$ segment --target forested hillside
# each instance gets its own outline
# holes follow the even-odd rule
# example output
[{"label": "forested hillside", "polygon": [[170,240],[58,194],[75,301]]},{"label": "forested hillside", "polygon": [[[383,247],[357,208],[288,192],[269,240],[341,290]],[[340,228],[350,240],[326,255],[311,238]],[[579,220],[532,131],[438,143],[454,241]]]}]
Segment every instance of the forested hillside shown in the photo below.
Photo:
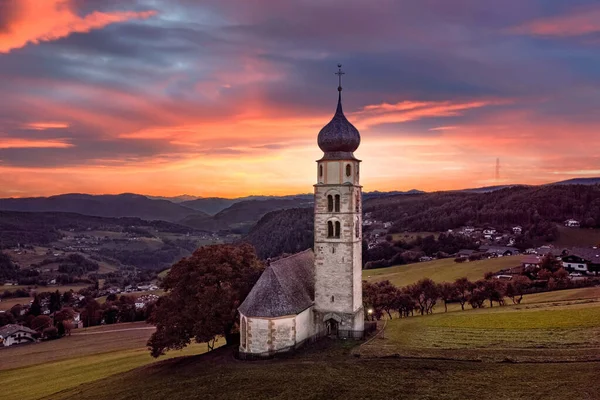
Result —
[{"label": "forested hillside", "polygon": [[314,225],[313,216],[313,207],[309,208],[298,208],[274,211],[267,214],[254,226],[245,239],[255,247],[260,258],[264,259],[278,256],[284,253],[295,253],[306,249],[313,246],[313,229]]},{"label": "forested hillside", "polygon": [[376,199],[365,202],[364,212],[371,212],[375,219],[394,222],[394,231],[443,231],[467,225],[479,226],[488,224],[500,227],[507,227],[516,224],[526,227],[545,221],[560,223],[569,218],[579,219],[584,227],[600,227],[600,185],[552,185],[535,187],[514,187],[487,193],[475,193],[443,192],[428,194],[405,196],[393,196]]},{"label": "forested hillside", "polygon": [[209,217],[205,213],[165,200],[154,200],[141,195],[133,194],[105,195],[71,194],[66,194],[48,197],[28,198],[14,198],[0,199],[0,210],[30,212],[68,212],[105,217],[137,217],[149,220],[177,221],[191,215]]},{"label": "forested hillside", "polygon": [[[536,187],[518,186],[485,193],[445,192],[426,194],[384,196],[366,199],[364,203],[364,213],[371,213],[371,219],[395,222],[389,233],[409,231],[416,232],[441,232],[467,225],[482,226],[491,225],[500,229],[520,225],[524,227],[523,235],[518,237],[516,246],[525,248],[537,243],[555,241],[559,234],[556,224],[572,217],[582,222],[583,227],[600,227],[600,185],[549,185]],[[312,246],[313,238],[313,208],[302,209],[282,210],[266,214],[252,229],[246,239],[256,247],[259,255],[264,258],[277,256],[283,253],[292,253]],[[385,257],[378,253],[383,249],[378,247],[371,250],[363,250],[363,261],[378,260]],[[467,244],[461,243],[453,247],[470,248]],[[395,254],[399,252],[390,247],[389,251]],[[435,251],[446,251],[444,248]]]},{"label": "forested hillside", "polygon": [[62,236],[58,231],[72,229],[76,231],[93,230],[118,230],[131,229],[131,226],[151,228],[165,232],[179,233],[183,234],[196,231],[188,227],[164,221],[148,221],[138,218],[111,218],[90,216],[72,213],[48,212],[22,212],[0,211],[0,249],[17,246],[17,244],[46,245],[57,240]]}]

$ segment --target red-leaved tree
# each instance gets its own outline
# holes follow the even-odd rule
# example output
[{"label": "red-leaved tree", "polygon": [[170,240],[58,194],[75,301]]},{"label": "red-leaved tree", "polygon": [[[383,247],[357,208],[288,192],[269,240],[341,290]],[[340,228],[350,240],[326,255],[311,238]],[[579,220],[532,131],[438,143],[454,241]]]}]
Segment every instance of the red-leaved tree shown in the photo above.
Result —
[{"label": "red-leaved tree", "polygon": [[264,268],[253,247],[247,244],[237,245],[223,244],[203,247],[197,250],[189,257],[181,260],[173,266],[163,281],[163,285],[166,295],[160,298],[148,322],[156,325],[157,329],[151,337],[148,343],[152,356],[157,357],[164,354],[168,349],[180,349],[190,344],[192,340],[198,343],[208,343],[209,349],[213,348],[216,337],[223,335],[227,339],[234,327],[238,307],[248,294]]}]

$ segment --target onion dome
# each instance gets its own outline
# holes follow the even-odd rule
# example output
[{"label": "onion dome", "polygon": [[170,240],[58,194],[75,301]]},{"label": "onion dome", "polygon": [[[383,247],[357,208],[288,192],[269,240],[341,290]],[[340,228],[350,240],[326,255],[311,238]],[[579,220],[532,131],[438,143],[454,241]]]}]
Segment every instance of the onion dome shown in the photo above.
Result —
[{"label": "onion dome", "polygon": [[322,128],[318,135],[318,145],[325,154],[323,159],[354,159],[353,152],[360,146],[360,135],[358,130],[348,121],[343,112],[341,101],[341,75],[344,74],[341,70],[341,65],[337,65],[340,69],[337,74],[340,78],[340,84],[338,88],[339,95],[336,113],[330,122]]}]

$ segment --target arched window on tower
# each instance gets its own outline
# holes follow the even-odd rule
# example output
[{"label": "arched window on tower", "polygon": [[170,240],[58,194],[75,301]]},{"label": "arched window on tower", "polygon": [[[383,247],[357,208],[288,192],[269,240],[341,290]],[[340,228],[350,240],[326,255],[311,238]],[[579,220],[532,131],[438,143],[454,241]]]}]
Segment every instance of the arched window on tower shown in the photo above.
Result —
[{"label": "arched window on tower", "polygon": [[328,237],[334,237],[334,226],[332,221],[328,221],[327,225],[328,233]]},{"label": "arched window on tower", "polygon": [[348,164],[346,166],[346,176],[349,177],[350,177],[352,172],[351,171],[351,166],[352,165]]},{"label": "arched window on tower", "polygon": [[241,337],[242,347],[245,348],[246,348],[247,342],[247,338],[246,340],[247,334],[247,324],[246,319],[244,316],[242,319],[241,333]]},{"label": "arched window on tower", "polygon": [[338,221],[336,221],[335,224],[335,236],[336,238],[340,238],[341,226],[340,222]]},{"label": "arched window on tower", "polygon": [[328,212],[333,212],[334,208],[334,202],[332,194],[327,196],[328,206]]},{"label": "arched window on tower", "polygon": [[323,165],[319,165],[319,177],[323,177]]},{"label": "arched window on tower", "polygon": [[340,212],[340,195],[335,195],[335,212]]}]

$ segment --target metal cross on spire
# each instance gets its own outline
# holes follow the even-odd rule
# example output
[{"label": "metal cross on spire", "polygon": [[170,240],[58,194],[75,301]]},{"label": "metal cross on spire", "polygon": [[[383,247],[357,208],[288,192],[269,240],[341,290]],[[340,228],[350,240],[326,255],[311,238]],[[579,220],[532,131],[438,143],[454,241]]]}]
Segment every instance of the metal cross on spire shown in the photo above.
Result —
[{"label": "metal cross on spire", "polygon": [[342,68],[342,64],[338,64],[338,72],[335,73],[335,75],[337,75],[339,79],[339,82],[338,91],[342,92],[342,84],[341,86],[342,79],[342,75],[346,74],[342,71],[341,66]]}]

